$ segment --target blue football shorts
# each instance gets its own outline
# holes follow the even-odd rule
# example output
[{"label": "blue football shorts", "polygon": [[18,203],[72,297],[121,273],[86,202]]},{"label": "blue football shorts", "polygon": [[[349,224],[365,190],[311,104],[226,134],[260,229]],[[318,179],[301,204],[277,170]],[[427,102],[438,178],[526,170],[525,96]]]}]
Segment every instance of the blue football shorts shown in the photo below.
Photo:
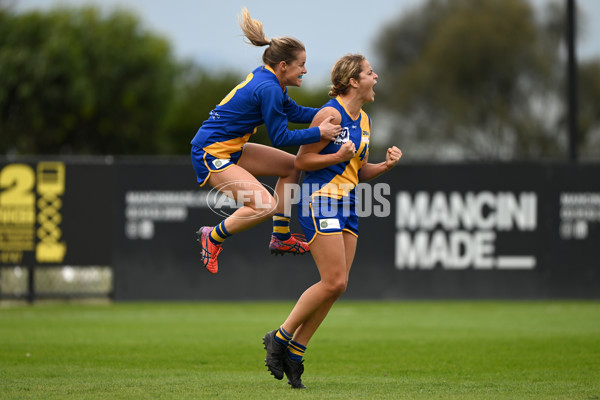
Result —
[{"label": "blue football shorts", "polygon": [[197,181],[201,187],[206,183],[212,172],[221,171],[226,169],[233,165],[237,164],[243,152],[243,148],[239,151],[230,154],[230,158],[225,159],[223,158],[218,158],[209,153],[205,152],[202,148],[192,145],[191,154],[192,164],[197,176]]},{"label": "blue football shorts", "polygon": [[356,213],[356,207],[354,198],[343,197],[342,199],[338,199],[327,197],[311,197],[306,198],[297,205],[298,211],[298,218],[306,239],[309,244],[314,240],[317,234],[327,235],[340,234],[344,231],[348,232],[358,237],[358,217]]}]

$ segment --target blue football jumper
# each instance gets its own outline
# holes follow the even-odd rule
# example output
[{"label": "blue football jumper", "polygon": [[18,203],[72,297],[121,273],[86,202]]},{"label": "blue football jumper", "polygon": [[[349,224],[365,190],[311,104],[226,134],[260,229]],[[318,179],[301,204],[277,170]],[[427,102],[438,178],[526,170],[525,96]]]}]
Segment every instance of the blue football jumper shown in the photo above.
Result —
[{"label": "blue football jumper", "polygon": [[245,80],[238,85],[209,113],[209,117],[198,130],[191,144],[220,159],[229,159],[230,155],[241,151],[252,134],[256,133],[258,126],[265,124],[271,143],[276,147],[301,145],[318,142],[320,138],[320,131],[318,127],[296,130],[292,131],[288,130],[288,122],[301,123],[310,123],[319,109],[299,106],[287,95],[287,88],[282,88],[272,68],[268,66],[260,66],[248,75]]},{"label": "blue football jumper", "polygon": [[[359,114],[354,120],[339,96],[326,103],[323,107],[333,107],[341,113],[341,119],[342,133],[333,141],[329,143],[321,150],[319,154],[329,154],[336,153],[345,142],[352,140],[357,150],[355,156],[350,160],[313,171],[307,171],[302,185],[301,200],[298,206],[299,219],[309,243],[313,240],[317,233],[328,234],[335,234],[345,230],[358,236],[358,219],[356,212],[355,188],[359,181],[358,175],[363,162],[369,151],[371,121],[368,115],[361,109]],[[337,216],[330,213],[332,209],[337,211]]]},{"label": "blue football jumper", "polygon": [[339,111],[341,115],[341,121],[342,131],[340,135],[321,150],[320,154],[332,154],[337,152],[343,144],[350,140],[353,140],[356,150],[356,155],[350,160],[313,171],[307,171],[303,183],[310,184],[318,184],[321,189],[317,192],[312,192],[311,196],[325,196],[340,199],[344,196],[349,196],[350,193],[359,182],[358,174],[364,160],[369,150],[369,146],[371,123],[369,116],[361,109],[360,114],[356,120],[353,120],[339,96],[328,101],[322,108],[331,107]]}]

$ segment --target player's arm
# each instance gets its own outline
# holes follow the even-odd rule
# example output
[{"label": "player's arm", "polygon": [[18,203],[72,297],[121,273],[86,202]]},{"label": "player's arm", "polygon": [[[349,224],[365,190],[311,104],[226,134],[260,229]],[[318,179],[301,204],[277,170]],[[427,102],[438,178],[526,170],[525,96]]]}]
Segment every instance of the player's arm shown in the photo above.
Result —
[{"label": "player's arm", "polygon": [[281,91],[280,86],[270,85],[265,85],[261,90],[261,94],[257,94],[257,99],[261,104],[261,109],[269,137],[272,143],[276,147],[291,146],[313,143],[318,143],[323,138],[332,138],[337,136],[341,131],[341,126],[332,124],[325,120],[322,124],[312,125],[307,129],[288,130],[288,118],[283,110]]},{"label": "player's arm", "polygon": [[283,106],[284,113],[286,114],[289,121],[296,123],[310,123],[318,112],[320,110],[317,108],[307,107],[298,105],[294,100],[290,98],[286,91],[286,93],[284,93]]},{"label": "player's arm", "polygon": [[[328,167],[350,159],[355,154],[354,145],[350,140],[351,147],[346,145],[349,143],[343,145],[338,152],[330,154],[319,154],[331,141],[327,139],[321,139],[319,143],[314,143],[301,146],[297,154],[295,161],[295,167],[300,170],[311,171]],[[310,127],[318,126],[327,121],[335,126],[341,124],[341,116],[339,112],[332,107],[325,107],[318,112],[312,122]]]},{"label": "player's arm", "polygon": [[279,87],[269,85],[265,85],[256,95],[257,101],[260,101],[263,117],[269,138],[275,147],[299,145],[310,143],[318,143],[321,135],[319,129],[300,129],[292,131],[288,129],[288,122],[287,117],[283,110],[282,100]]},{"label": "player's arm", "polygon": [[389,148],[388,148],[385,161],[377,164],[368,163],[368,153],[363,162],[363,164],[359,172],[359,181],[368,181],[374,179],[393,168],[398,162],[402,156],[401,150],[398,147],[394,146]]}]

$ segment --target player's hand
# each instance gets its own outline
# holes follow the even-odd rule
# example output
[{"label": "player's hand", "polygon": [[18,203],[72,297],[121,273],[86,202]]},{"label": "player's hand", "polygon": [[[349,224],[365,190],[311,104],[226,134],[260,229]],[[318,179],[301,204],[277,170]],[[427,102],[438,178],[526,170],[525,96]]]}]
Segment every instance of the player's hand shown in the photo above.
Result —
[{"label": "player's hand", "polygon": [[354,143],[350,140],[347,141],[349,142],[344,143],[340,148],[337,153],[337,154],[341,161],[339,162],[344,162],[349,160],[353,158],[356,153],[356,151]]},{"label": "player's hand", "polygon": [[394,167],[398,162],[402,156],[402,151],[398,148],[395,146],[387,149],[385,165],[388,170]]},{"label": "player's hand", "polygon": [[332,141],[341,133],[342,129],[341,125],[335,125],[330,122],[335,116],[328,116],[319,126],[321,137],[321,139],[324,139],[328,141]]}]

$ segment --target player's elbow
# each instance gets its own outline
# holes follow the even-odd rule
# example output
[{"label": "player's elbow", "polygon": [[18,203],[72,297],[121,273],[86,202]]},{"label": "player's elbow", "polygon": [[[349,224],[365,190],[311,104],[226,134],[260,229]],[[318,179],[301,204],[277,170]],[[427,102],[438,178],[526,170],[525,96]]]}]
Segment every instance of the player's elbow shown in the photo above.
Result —
[{"label": "player's elbow", "polygon": [[280,135],[273,135],[271,138],[271,143],[272,143],[274,147],[283,147],[288,145],[288,143],[286,141],[284,136]]}]

